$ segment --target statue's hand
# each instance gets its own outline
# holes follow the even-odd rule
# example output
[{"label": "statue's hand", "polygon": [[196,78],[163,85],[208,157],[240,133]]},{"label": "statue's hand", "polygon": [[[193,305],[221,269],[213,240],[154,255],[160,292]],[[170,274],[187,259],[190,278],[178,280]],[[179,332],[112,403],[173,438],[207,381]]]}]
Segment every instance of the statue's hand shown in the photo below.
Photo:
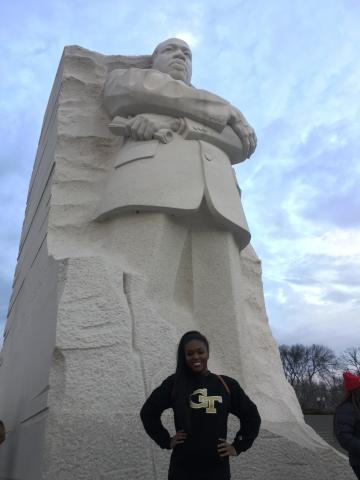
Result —
[{"label": "statue's hand", "polygon": [[240,139],[241,140],[246,158],[249,158],[256,149],[257,142],[257,138],[254,130],[249,124],[242,121],[239,121],[232,125],[233,129]]},{"label": "statue's hand", "polygon": [[145,115],[141,114],[136,116],[128,122],[127,127],[127,136],[128,136],[135,140],[148,140],[152,139],[156,131],[161,128],[155,120]]},{"label": "statue's hand", "polygon": [[155,134],[161,130],[170,130],[177,131],[177,124],[178,120],[174,118],[171,122],[167,122],[163,119],[152,114],[139,114],[132,119],[128,121],[127,128],[127,136],[131,137],[132,139],[141,141],[144,140],[149,140],[154,138]]},{"label": "statue's hand", "polygon": [[248,159],[256,149],[257,142],[257,138],[254,129],[250,126],[245,118],[238,108],[232,107],[230,117],[228,122],[242,142],[244,153]]}]

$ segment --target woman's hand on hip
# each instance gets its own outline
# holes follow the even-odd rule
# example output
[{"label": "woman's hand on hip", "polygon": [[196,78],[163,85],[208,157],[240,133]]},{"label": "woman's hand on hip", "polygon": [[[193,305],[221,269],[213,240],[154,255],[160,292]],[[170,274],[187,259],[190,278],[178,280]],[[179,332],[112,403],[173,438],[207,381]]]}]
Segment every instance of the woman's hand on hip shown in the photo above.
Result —
[{"label": "woman's hand on hip", "polygon": [[218,452],[220,457],[233,456],[237,456],[237,453],[234,447],[223,439],[220,438],[219,440],[218,447]]},{"label": "woman's hand on hip", "polygon": [[185,430],[181,430],[177,432],[176,433],[171,439],[170,444],[170,448],[173,449],[176,445],[184,443],[185,439],[186,441],[187,434],[183,431]]}]

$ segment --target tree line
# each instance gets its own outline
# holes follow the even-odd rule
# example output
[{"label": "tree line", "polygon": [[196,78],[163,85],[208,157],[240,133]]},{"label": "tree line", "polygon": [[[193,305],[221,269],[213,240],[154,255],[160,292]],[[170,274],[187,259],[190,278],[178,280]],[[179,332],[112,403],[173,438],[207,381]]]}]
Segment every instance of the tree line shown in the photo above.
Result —
[{"label": "tree line", "polygon": [[294,389],[302,409],[305,414],[318,413],[333,413],[336,406],[343,400],[344,396],[342,372],[346,370],[356,374],[360,375],[360,346],[357,346],[348,348],[339,355],[336,355],[333,350],[324,345],[316,344],[308,346],[302,344],[288,345],[282,345],[279,346],[280,355],[286,378]]}]

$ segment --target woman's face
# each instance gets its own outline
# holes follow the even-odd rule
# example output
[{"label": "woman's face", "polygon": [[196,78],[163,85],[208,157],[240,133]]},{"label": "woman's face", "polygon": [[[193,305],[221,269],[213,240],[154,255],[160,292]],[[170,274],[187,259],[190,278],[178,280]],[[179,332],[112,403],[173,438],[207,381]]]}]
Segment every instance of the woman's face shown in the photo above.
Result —
[{"label": "woman's face", "polygon": [[194,373],[198,373],[202,374],[207,372],[207,365],[209,354],[206,345],[202,341],[198,340],[191,340],[185,344],[185,358],[186,364]]}]

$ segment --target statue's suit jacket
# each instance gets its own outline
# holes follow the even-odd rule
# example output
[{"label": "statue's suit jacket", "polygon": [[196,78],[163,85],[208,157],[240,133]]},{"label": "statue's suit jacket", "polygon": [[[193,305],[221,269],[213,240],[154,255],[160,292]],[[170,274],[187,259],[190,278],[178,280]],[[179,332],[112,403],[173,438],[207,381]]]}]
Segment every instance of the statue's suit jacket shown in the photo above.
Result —
[{"label": "statue's suit jacket", "polygon": [[158,115],[169,120],[180,117],[182,126],[180,131],[174,134],[174,138],[171,142],[164,144],[154,139],[147,141],[126,140],[115,158],[113,169],[110,175],[99,210],[99,220],[111,217],[125,211],[165,211],[173,214],[198,211],[201,203],[205,200],[217,224],[233,231],[241,248],[245,247],[250,241],[250,235],[240,199],[240,190],[237,184],[234,170],[230,164],[245,160],[241,141],[227,123],[230,116],[231,105],[225,100],[209,92],[196,89],[155,70],[131,68],[126,70],[114,70],[109,76],[104,88],[104,101],[107,109],[112,117],[119,115],[123,117],[132,116],[142,113]]}]

